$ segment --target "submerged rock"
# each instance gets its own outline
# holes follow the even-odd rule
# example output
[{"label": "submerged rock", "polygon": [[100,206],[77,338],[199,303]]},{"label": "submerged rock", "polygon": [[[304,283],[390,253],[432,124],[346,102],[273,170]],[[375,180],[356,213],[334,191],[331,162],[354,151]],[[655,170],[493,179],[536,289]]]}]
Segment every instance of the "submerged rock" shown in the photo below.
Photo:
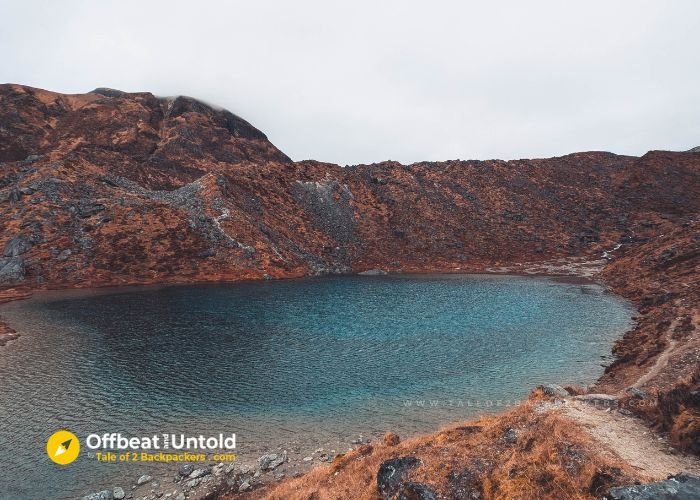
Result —
[{"label": "submerged rock", "polygon": [[617,487],[610,489],[606,497],[611,500],[697,500],[700,496],[700,477],[686,473],[682,473],[675,476],[671,476],[665,480],[642,485],[636,485]]}]

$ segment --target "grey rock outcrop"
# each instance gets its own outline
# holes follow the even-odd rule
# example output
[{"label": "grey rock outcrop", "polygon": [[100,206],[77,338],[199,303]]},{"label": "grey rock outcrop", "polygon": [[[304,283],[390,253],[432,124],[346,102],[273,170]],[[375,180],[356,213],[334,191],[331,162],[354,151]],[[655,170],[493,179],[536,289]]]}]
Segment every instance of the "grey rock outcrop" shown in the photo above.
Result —
[{"label": "grey rock outcrop", "polygon": [[400,485],[398,493],[395,496],[396,500],[436,500],[437,496],[433,490],[425,484],[417,483],[407,483]]},{"label": "grey rock outcrop", "polygon": [[32,247],[32,243],[29,238],[23,235],[19,235],[9,240],[5,245],[3,253],[3,257],[16,257],[21,255],[27,251]]},{"label": "grey rock outcrop", "polygon": [[379,493],[382,498],[391,498],[397,493],[402,486],[410,470],[420,465],[421,461],[415,457],[408,456],[387,460],[381,463],[377,476],[377,486]]},{"label": "grey rock outcrop", "polygon": [[610,489],[606,497],[610,500],[696,500],[700,498],[700,477],[689,474],[684,473],[672,476],[665,480],[647,484],[617,487]]},{"label": "grey rock outcrop", "polygon": [[0,257],[0,283],[5,284],[9,284],[24,280],[26,272],[24,261],[22,258],[17,256],[18,257]]}]

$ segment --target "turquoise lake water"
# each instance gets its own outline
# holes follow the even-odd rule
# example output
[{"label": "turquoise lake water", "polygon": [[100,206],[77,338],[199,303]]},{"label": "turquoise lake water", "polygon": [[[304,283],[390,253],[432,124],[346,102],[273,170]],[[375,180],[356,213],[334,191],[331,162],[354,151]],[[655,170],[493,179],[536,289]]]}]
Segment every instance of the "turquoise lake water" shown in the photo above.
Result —
[{"label": "turquoise lake water", "polygon": [[0,479],[0,498],[74,497],[117,484],[127,489],[149,467],[139,464],[100,465],[83,450],[75,463],[62,467],[49,462],[44,450],[47,437],[57,429],[68,428],[82,439],[89,433],[119,432],[136,436],[167,432],[195,434],[237,433],[239,456],[255,458],[270,448],[300,448],[300,456],[324,444],[348,447],[353,437],[377,437],[389,429],[405,436],[433,430],[445,423],[466,419],[487,411],[497,411],[522,398],[537,384],[549,382],[587,384],[599,377],[613,341],[631,326],[632,307],[595,285],[526,277],[473,275],[400,275],[371,277],[331,277],[283,281],[72,292],[50,292],[3,306],[0,312],[23,335],[0,350],[0,448],[3,458]]}]

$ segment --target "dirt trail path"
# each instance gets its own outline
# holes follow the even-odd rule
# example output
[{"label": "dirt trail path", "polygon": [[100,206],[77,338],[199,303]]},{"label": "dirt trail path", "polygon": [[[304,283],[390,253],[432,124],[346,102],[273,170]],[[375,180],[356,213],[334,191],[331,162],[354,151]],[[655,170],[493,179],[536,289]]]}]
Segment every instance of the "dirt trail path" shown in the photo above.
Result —
[{"label": "dirt trail path", "polygon": [[658,357],[653,366],[632,385],[632,387],[639,388],[648,382],[660,373],[667,365],[675,348],[677,343],[675,340],[671,340],[665,349]]},{"label": "dirt trail path", "polygon": [[700,475],[700,459],[671,450],[670,446],[664,438],[656,434],[635,417],[624,415],[615,410],[604,409],[568,398],[559,409],[566,415],[585,428],[594,440],[600,443],[609,453],[617,455],[652,480],[665,479],[668,475],[686,472]]},{"label": "dirt trail path", "polygon": [[675,318],[666,330],[667,332],[668,344],[663,351],[657,358],[653,366],[634,383],[631,387],[640,388],[655,377],[667,366],[672,354],[675,350],[677,342],[671,338],[671,334],[677,326],[678,322],[678,318]]}]

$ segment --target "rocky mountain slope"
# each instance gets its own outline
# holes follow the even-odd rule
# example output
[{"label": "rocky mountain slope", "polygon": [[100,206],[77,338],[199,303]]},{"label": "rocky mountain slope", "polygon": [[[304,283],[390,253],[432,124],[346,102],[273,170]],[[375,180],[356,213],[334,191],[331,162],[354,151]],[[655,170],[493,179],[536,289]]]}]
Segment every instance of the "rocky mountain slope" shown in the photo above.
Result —
[{"label": "rocky mountain slope", "polygon": [[700,154],[655,152],[636,158],[600,152],[580,153],[552,159],[505,161],[455,161],[403,165],[393,162],[346,167],[311,161],[294,163],[268,141],[265,135],[237,116],[186,97],[162,99],[147,93],[128,94],[103,88],[84,95],[63,95],[16,85],[0,86],[0,217],[2,221],[0,279],[4,285],[63,286],[295,276],[320,273],[360,271],[376,267],[387,270],[471,269],[504,262],[540,260],[553,257],[598,254],[634,237],[637,228],[660,219],[676,219],[697,212],[700,200],[697,178]]}]

